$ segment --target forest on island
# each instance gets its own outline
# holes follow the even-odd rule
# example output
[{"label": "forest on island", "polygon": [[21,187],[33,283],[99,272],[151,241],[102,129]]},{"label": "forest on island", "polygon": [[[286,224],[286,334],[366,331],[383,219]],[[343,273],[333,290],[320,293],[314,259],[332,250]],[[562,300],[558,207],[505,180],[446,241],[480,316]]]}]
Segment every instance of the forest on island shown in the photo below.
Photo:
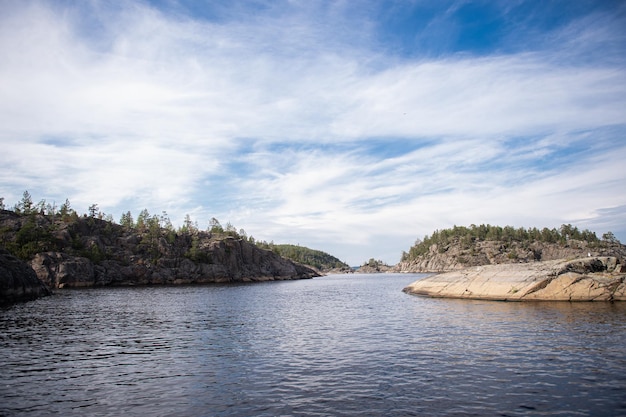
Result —
[{"label": "forest on island", "polygon": [[451,244],[459,244],[462,249],[471,249],[477,241],[497,241],[506,244],[514,243],[523,248],[527,248],[534,242],[565,245],[569,241],[579,241],[586,242],[589,248],[598,248],[621,244],[611,231],[602,235],[601,239],[593,232],[586,229],[581,230],[570,224],[564,224],[559,229],[546,227],[539,229],[535,227],[529,228],[507,226],[503,227],[486,224],[476,225],[472,224],[470,227],[460,226],[434,231],[431,235],[427,235],[422,239],[418,239],[408,252],[403,252],[401,260],[405,262],[414,260],[428,253],[432,246],[437,244],[439,254],[445,252],[447,246]]},{"label": "forest on island", "polygon": [[[274,242],[258,241],[243,229],[238,229],[229,222],[224,226],[214,217],[209,220],[207,228],[203,230],[187,213],[181,226],[175,229],[166,211],[159,214],[151,214],[144,208],[135,218],[130,211],[123,213],[118,222],[109,214],[102,213],[97,204],[90,205],[87,213],[80,214],[72,208],[69,198],[59,206],[44,200],[34,203],[30,193],[25,191],[21,200],[8,210],[27,219],[16,232],[0,226],[0,244],[17,257],[27,261],[37,253],[58,250],[63,246],[66,251],[68,248],[54,236],[61,224],[70,225],[67,229],[71,236],[71,252],[75,255],[82,256],[96,262],[107,259],[111,256],[96,245],[85,244],[86,229],[78,225],[85,222],[91,230],[97,230],[101,235],[111,237],[115,236],[119,237],[123,231],[137,233],[141,238],[141,247],[156,260],[159,256],[159,239],[163,238],[170,244],[186,239],[188,248],[182,255],[195,262],[211,263],[207,253],[200,248],[202,238],[218,238],[231,237],[244,240],[261,248],[272,251],[280,256],[302,264],[312,266],[322,271],[338,268],[348,268],[348,265],[328,253],[297,245],[283,244],[274,244]],[[0,197],[0,210],[7,210],[3,197]],[[51,221],[43,222],[37,219],[37,215],[46,217]]]},{"label": "forest on island", "polygon": [[349,265],[348,265],[337,258],[325,252],[297,245],[285,244],[278,244],[263,242],[257,242],[257,246],[262,247],[260,248],[271,250],[281,256],[303,264],[313,266],[319,270],[336,269],[349,269]]}]

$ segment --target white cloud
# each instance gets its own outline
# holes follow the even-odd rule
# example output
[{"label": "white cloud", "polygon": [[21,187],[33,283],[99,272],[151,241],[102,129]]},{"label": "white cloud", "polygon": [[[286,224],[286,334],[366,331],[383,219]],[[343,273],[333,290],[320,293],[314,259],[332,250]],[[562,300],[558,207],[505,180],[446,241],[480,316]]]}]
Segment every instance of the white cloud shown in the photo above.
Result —
[{"label": "white cloud", "polygon": [[[168,16],[141,3],[126,2],[118,10],[100,3],[90,3],[92,15],[80,9],[30,2],[7,11],[0,20],[0,141],[2,145],[0,191],[7,201],[18,198],[24,188],[61,201],[67,196],[81,206],[97,202],[106,213],[149,208],[153,213],[165,209],[177,220],[191,212],[202,226],[214,215],[262,239],[315,245],[355,264],[374,256],[393,263],[415,238],[453,224],[488,223],[540,226],[567,222],[605,225],[596,219],[609,209],[615,222],[624,220],[618,209],[626,205],[621,188],[626,176],[623,168],[626,95],[626,71],[614,59],[574,60],[584,48],[572,41],[564,48],[478,58],[467,55],[408,60],[372,48],[371,21],[349,22],[341,5],[327,8],[301,5],[246,20],[233,15],[223,22],[193,20],[179,15]],[[597,46],[611,31],[581,31],[579,42]],[[384,144],[394,147],[402,141],[402,149],[386,151]],[[567,28],[568,40],[577,34]]]},{"label": "white cloud", "polygon": [[[94,132],[100,129],[119,134],[144,135],[146,131],[170,138],[198,140],[200,130],[210,137],[256,137],[261,139],[331,141],[377,136],[402,136],[527,134],[565,128],[571,130],[624,122],[620,106],[625,104],[626,82],[624,71],[580,65],[560,66],[539,53],[483,58],[463,57],[422,62],[411,62],[377,71],[360,60],[366,54],[363,50],[341,55],[334,44],[326,51],[319,44],[319,32],[299,34],[296,23],[288,21],[287,28],[295,27],[294,34],[282,27],[273,32],[267,27],[224,27],[217,24],[172,20],[143,6],[124,11],[119,23],[110,23],[110,48],[96,51],[91,43],[76,37],[75,23],[42,8],[31,9],[17,20],[32,23],[28,25],[9,24],[0,37],[10,59],[0,68],[6,82],[2,98],[5,129],[19,132],[37,129],[62,133]],[[307,42],[295,49],[292,39]]]},{"label": "white cloud", "polygon": [[544,62],[541,54],[530,54],[521,56],[478,59],[469,58],[404,65],[364,79],[351,95],[354,102],[353,109],[337,117],[334,128],[337,133],[353,137],[389,135],[402,136],[460,135],[464,136],[514,134],[520,135],[564,129],[573,130],[623,123],[624,115],[617,104],[625,105],[626,79],[623,71],[589,67],[564,67]]},{"label": "white cloud", "polygon": [[[342,255],[354,263],[365,261],[353,253],[354,248],[363,247],[362,253],[378,254],[389,262],[397,262],[402,250],[408,249],[415,239],[438,229],[453,226],[485,223],[531,227],[557,227],[563,223],[574,223],[585,229],[593,223],[588,220],[598,215],[598,207],[616,207],[624,200],[621,194],[614,192],[626,178],[621,162],[626,155],[626,145],[614,146],[610,154],[580,155],[577,163],[533,168],[521,164],[535,151],[531,148],[517,150],[498,144],[470,140],[439,143],[396,158],[379,158],[373,155],[353,151],[322,153],[291,153],[269,160],[266,156],[249,162],[259,174],[236,188],[255,201],[256,209],[230,219],[261,239],[313,245],[322,244],[338,256]],[[267,166],[276,166],[279,172],[271,171]]]}]

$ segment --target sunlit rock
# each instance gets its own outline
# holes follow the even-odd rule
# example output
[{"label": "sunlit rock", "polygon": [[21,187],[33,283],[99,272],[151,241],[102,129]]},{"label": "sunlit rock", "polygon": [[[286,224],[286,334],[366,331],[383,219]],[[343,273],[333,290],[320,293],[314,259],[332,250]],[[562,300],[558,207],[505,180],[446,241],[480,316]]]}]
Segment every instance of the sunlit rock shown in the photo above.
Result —
[{"label": "sunlit rock", "polygon": [[573,260],[559,260],[529,263],[507,264],[478,266],[431,276],[419,280],[406,287],[404,291],[411,294],[435,297],[483,299],[510,301],[540,300],[563,301],[626,301],[626,274],[622,272],[622,266],[615,257],[589,257]]}]

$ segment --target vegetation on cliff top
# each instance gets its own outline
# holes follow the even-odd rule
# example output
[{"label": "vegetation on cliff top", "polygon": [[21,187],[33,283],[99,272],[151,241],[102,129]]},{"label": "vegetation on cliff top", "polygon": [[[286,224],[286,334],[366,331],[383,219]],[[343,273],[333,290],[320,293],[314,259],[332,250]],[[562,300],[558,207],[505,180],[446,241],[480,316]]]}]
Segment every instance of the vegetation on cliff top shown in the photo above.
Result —
[{"label": "vegetation on cliff top", "polygon": [[[133,250],[139,255],[146,256],[156,263],[164,255],[162,239],[170,246],[177,249],[177,257],[185,257],[195,262],[212,263],[209,253],[202,248],[202,242],[211,239],[215,240],[230,237],[244,240],[261,248],[270,250],[284,258],[325,271],[330,269],[348,267],[345,263],[327,253],[299,246],[289,245],[277,245],[263,241],[258,242],[242,229],[237,230],[229,221],[224,227],[215,217],[211,219],[206,230],[201,230],[196,222],[187,214],[181,227],[175,229],[165,210],[160,214],[150,214],[147,209],[142,210],[135,220],[130,210],[122,214],[119,223],[115,222],[112,215],[101,212],[96,203],[90,206],[87,214],[78,215],[67,199],[60,207],[42,200],[35,204],[29,192],[25,191],[22,199],[9,210],[5,210],[4,199],[0,197],[0,209],[5,213],[4,220],[0,226],[0,246],[4,246],[9,252],[23,260],[28,260],[38,253],[50,251],[60,251],[72,255],[85,257],[96,263],[105,260],[118,260],[119,256],[111,245],[102,244],[102,241],[113,242],[120,238],[128,238],[132,235],[138,239],[138,243]],[[6,221],[7,216],[19,217],[20,221],[14,222]]]},{"label": "vegetation on cliff top", "polygon": [[[425,236],[422,240],[418,239],[408,252],[403,252],[401,262],[411,262],[422,258],[436,249],[435,253],[443,254],[453,246],[461,250],[463,255],[474,256],[481,250],[480,243],[487,242],[497,242],[501,250],[507,251],[507,257],[513,260],[518,258],[517,250],[532,251],[534,246],[543,245],[550,245],[558,247],[571,247],[575,241],[579,248],[602,249],[621,248],[621,245],[612,232],[605,233],[600,240],[594,232],[587,230],[580,230],[571,224],[563,225],[558,229],[554,228],[515,228],[511,226],[502,227],[482,224],[478,226],[472,224],[470,227],[458,226],[449,229],[437,230],[430,235]],[[459,256],[459,260],[463,262],[463,257]]]}]

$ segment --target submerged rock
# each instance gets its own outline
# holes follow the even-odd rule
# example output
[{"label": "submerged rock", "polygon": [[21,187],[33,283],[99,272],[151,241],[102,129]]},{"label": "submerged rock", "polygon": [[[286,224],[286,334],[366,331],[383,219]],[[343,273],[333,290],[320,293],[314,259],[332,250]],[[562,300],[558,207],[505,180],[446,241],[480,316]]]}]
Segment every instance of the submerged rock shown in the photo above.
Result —
[{"label": "submerged rock", "polygon": [[434,275],[419,280],[406,287],[403,291],[410,294],[434,297],[480,299],[508,301],[542,300],[549,301],[626,301],[626,274],[616,257],[589,257],[573,260],[559,260],[519,264],[486,265]]},{"label": "submerged rock", "polygon": [[33,300],[40,297],[50,295],[50,291],[38,278],[34,271],[27,264],[10,254],[5,249],[0,249],[0,305],[23,301]]}]

